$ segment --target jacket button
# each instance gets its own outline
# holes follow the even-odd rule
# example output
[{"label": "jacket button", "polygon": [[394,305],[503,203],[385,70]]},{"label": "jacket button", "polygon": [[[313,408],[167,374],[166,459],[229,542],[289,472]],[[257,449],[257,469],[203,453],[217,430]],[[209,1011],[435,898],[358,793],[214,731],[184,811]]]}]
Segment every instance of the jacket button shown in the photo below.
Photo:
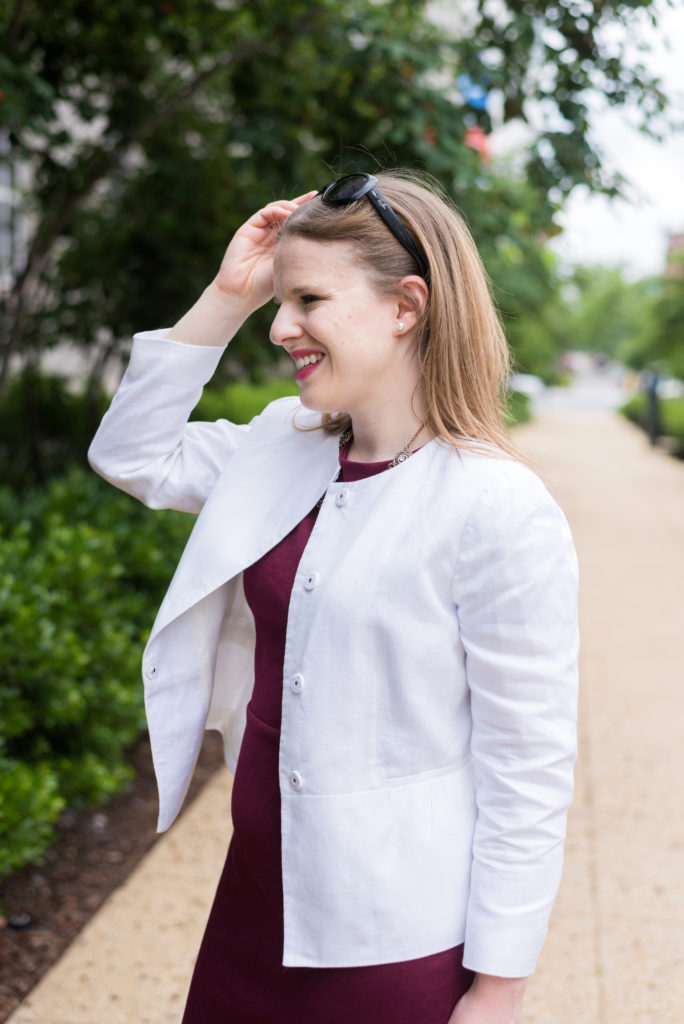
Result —
[{"label": "jacket button", "polygon": [[305,590],[310,591],[314,589],[317,585],[319,581],[319,573],[314,571],[306,575],[303,586]]},{"label": "jacket button", "polygon": [[290,785],[293,790],[298,791],[302,789],[303,783],[301,776],[296,770],[290,771],[288,776]]},{"label": "jacket button", "polygon": [[147,663],[144,669],[144,673],[147,679],[151,680],[155,678],[157,673],[157,669],[155,665],[150,663]]},{"label": "jacket button", "polygon": [[335,501],[337,507],[341,507],[345,506],[348,502],[349,498],[349,493],[348,489],[344,488],[338,492],[336,496]]},{"label": "jacket button", "polygon": [[304,688],[304,679],[301,674],[297,673],[291,677],[290,682],[290,687],[291,691],[295,694],[301,694]]}]

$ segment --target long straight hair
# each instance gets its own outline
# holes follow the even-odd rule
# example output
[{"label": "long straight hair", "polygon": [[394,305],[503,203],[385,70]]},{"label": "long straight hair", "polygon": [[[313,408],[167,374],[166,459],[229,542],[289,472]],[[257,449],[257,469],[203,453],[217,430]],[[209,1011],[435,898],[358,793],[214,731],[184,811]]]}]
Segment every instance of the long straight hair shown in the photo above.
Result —
[{"label": "long straight hair", "polygon": [[[490,291],[488,279],[472,237],[461,215],[432,180],[408,171],[387,171],[377,174],[380,189],[425,256],[430,275],[429,299],[416,330],[415,344],[419,367],[419,385],[428,429],[455,447],[481,450],[490,454],[504,453],[526,462],[511,441],[506,424],[506,398],[510,369],[510,351]],[[366,198],[343,206],[326,205],[317,196],[293,212],[281,226],[280,237],[297,236],[323,243],[341,241],[351,243],[369,274],[369,282],[379,295],[395,294],[403,277],[421,273],[412,256],[401,246]],[[352,424],[348,413],[323,414],[321,428],[332,434],[342,433]]]}]

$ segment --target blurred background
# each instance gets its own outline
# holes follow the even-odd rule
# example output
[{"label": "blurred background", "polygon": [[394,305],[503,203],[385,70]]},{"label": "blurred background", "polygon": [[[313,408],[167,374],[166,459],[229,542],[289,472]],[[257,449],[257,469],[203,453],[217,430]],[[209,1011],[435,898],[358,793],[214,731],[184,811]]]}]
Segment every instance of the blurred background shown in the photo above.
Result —
[{"label": "blurred background", "polygon": [[[509,404],[513,423],[552,410],[621,410],[673,455],[684,453],[684,12],[682,3],[611,0],[409,0],[56,0],[50,9],[34,0],[1,0],[0,19],[0,707],[0,876],[12,877],[44,855],[68,809],[101,804],[132,781],[131,750],[144,728],[138,665],[145,637],[192,522],[183,514],[151,514],[98,480],[85,466],[85,451],[125,364],[133,331],[173,324],[211,279],[233,230],[258,206],[323,185],[343,172],[403,166],[430,172],[465,213],[489,273],[516,363]],[[268,341],[269,307],[255,315],[231,347],[195,415],[247,420],[274,396],[297,392]]]}]

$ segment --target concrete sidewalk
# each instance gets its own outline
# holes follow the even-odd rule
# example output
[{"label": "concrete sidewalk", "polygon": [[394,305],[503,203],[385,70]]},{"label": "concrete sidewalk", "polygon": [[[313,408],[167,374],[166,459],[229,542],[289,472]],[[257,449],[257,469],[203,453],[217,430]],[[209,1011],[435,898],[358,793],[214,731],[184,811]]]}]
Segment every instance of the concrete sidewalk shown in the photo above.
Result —
[{"label": "concrete sidewalk", "polygon": [[[528,991],[526,1024],[679,1024],[684,1021],[684,704],[682,658],[684,636],[684,465],[650,449],[641,434],[609,413],[597,415],[548,415],[519,430],[516,436],[567,513],[574,533],[581,564],[582,678],[580,752],[575,800],[570,820],[565,873],[546,948]],[[221,772],[82,932],[64,956],[10,1019],[8,1024],[179,1024],[191,969],[227,846],[230,779]]]}]

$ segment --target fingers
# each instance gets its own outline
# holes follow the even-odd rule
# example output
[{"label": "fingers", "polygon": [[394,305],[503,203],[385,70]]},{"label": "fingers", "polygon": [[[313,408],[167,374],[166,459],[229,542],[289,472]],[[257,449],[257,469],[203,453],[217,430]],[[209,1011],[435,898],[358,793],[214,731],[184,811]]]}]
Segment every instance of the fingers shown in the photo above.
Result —
[{"label": "fingers", "polygon": [[300,206],[308,201],[318,194],[316,190],[312,190],[291,200],[283,199],[272,202],[255,213],[248,223],[261,227],[269,226],[280,226],[289,215]]},{"label": "fingers", "polygon": [[281,200],[270,204],[257,211],[250,220],[250,222],[261,225],[280,224],[296,209],[296,205],[292,202],[288,200]]},{"label": "fingers", "polygon": [[291,200],[281,199],[274,202],[263,208],[264,211],[276,211],[289,213],[310,200],[319,193],[315,190],[311,190]]},{"label": "fingers", "polygon": [[318,194],[318,190],[312,190],[299,196],[291,201],[297,206],[301,205],[305,203]]}]

